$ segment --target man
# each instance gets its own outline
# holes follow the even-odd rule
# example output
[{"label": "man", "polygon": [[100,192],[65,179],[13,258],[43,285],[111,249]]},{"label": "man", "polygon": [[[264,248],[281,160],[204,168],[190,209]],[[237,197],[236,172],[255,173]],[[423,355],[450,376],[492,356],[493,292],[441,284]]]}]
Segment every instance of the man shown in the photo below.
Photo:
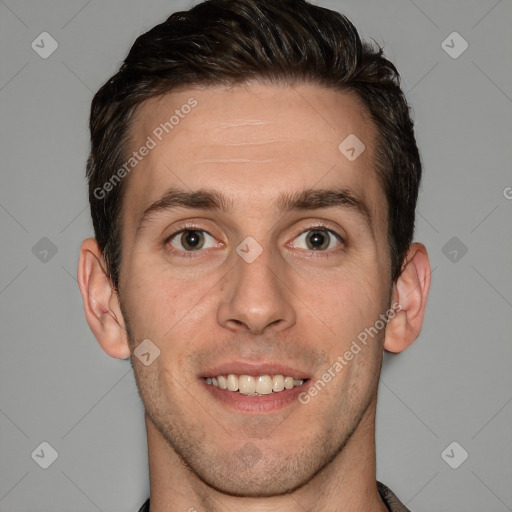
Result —
[{"label": "man", "polygon": [[138,38],[119,72],[102,87],[93,100],[91,112],[91,150],[87,170],[95,236],[82,243],[78,273],[87,321],[105,353],[117,358],[131,358],[140,395],[145,407],[150,475],[150,499],[141,510],[162,511],[407,511],[386,485],[376,481],[375,444],[375,411],[383,351],[400,352],[413,343],[421,329],[430,282],[430,269],[425,246],[411,241],[421,168],[412,125],[395,67],[377,50],[361,41],[354,26],[341,14],[297,0],[210,0],[177,14]]}]

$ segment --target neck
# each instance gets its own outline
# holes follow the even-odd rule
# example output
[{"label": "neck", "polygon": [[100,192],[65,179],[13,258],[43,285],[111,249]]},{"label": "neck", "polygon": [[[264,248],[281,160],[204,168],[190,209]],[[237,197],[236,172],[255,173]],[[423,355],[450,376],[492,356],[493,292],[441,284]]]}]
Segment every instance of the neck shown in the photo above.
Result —
[{"label": "neck", "polygon": [[151,420],[146,415],[151,494],[151,512],[158,512],[179,510],[219,512],[227,510],[243,510],[247,512],[266,511],[295,512],[300,509],[316,512],[368,512],[386,512],[386,508],[379,495],[376,484],[375,439],[375,422],[376,396],[365,412],[356,429],[343,448],[331,461],[312,477],[308,483],[284,495],[265,497],[238,497],[225,494],[213,488],[199,478],[184,462],[164,438]]}]

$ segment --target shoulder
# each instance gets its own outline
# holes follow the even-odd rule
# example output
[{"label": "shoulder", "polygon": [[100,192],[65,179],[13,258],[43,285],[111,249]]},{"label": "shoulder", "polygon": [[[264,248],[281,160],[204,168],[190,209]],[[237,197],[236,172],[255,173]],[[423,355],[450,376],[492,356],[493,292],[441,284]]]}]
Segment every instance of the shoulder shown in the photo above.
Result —
[{"label": "shoulder", "polygon": [[149,512],[150,508],[149,507],[150,503],[150,499],[148,498],[147,500],[142,506],[139,510],[138,512]]},{"label": "shoulder", "polygon": [[390,512],[411,512],[397,497],[388,487],[381,482],[377,481],[377,487],[382,500],[388,508]]}]

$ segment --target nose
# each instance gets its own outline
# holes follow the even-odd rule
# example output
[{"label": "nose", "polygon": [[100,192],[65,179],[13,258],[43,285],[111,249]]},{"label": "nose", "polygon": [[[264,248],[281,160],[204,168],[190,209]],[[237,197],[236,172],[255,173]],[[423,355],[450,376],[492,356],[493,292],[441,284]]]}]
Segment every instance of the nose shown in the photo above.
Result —
[{"label": "nose", "polygon": [[256,260],[249,263],[235,253],[235,268],[226,275],[224,286],[225,293],[219,305],[217,318],[220,325],[235,332],[245,331],[255,335],[283,330],[296,323],[296,313],[291,303],[292,294],[286,283],[286,274],[285,263],[277,260],[273,261],[272,254],[267,250],[263,250]]}]

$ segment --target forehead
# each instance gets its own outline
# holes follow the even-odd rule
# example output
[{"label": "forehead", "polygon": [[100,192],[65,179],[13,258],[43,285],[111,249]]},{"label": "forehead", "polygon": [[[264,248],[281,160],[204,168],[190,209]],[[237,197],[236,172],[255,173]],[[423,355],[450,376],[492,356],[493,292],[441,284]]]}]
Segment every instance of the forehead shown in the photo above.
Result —
[{"label": "forehead", "polygon": [[313,85],[288,86],[252,84],[234,87],[193,88],[170,93],[147,101],[139,106],[131,127],[132,148],[137,151],[144,146],[151,147],[128,175],[123,211],[126,223],[133,222],[144,209],[172,187],[192,191],[203,188],[223,191],[233,199],[233,205],[246,214],[261,212],[262,204],[271,202],[284,192],[309,188],[341,187],[349,189],[366,204],[376,219],[384,219],[385,201],[374,170],[374,150],[375,128],[358,99],[353,94],[340,92]]}]

